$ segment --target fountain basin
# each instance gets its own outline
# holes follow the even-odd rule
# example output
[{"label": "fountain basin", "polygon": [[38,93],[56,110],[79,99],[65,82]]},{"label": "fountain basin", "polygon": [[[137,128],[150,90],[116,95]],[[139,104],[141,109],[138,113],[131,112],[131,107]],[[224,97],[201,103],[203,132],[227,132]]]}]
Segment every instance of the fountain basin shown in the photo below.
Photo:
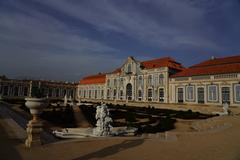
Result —
[{"label": "fountain basin", "polygon": [[56,136],[60,138],[79,138],[96,137],[101,137],[118,136],[132,136],[136,134],[137,130],[137,128],[132,128],[134,127],[129,128],[125,127],[115,127],[111,129],[111,134],[107,136],[98,136],[94,134],[94,128],[66,128],[59,130],[54,130],[53,133]]}]

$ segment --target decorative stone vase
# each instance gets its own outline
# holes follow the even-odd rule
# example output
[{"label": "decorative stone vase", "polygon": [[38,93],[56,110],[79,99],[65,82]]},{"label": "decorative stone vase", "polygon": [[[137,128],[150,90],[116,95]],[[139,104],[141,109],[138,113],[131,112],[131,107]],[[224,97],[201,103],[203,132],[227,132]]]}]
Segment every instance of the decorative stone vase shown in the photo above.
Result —
[{"label": "decorative stone vase", "polygon": [[43,130],[43,124],[41,120],[40,121],[39,116],[42,112],[44,108],[48,105],[47,100],[46,98],[25,98],[26,102],[25,105],[30,109],[30,113],[31,113],[33,117],[32,121],[31,119],[27,125],[27,130],[26,128],[27,134],[27,138],[25,142],[25,146],[28,148],[30,148],[33,146],[38,146],[42,144],[41,142],[40,135],[40,134]]}]

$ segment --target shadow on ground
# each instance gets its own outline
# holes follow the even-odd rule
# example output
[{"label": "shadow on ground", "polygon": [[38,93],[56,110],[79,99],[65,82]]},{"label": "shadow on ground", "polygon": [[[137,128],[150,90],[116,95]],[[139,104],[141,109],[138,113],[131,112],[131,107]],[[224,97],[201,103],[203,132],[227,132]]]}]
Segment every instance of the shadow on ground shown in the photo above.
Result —
[{"label": "shadow on ground", "polygon": [[3,129],[1,125],[0,126],[0,159],[3,160],[21,160],[22,158],[15,147],[15,146],[19,144],[18,140],[14,139],[12,139],[9,137],[8,136],[4,129]]},{"label": "shadow on ground", "polygon": [[106,147],[98,151],[91,153],[88,154],[77,158],[73,160],[89,160],[93,158],[99,159],[97,158],[102,158],[115,154],[124,150],[126,150],[130,148],[135,147],[142,144],[144,141],[144,139],[139,139],[135,140],[126,140],[119,144],[114,145],[112,146]]}]

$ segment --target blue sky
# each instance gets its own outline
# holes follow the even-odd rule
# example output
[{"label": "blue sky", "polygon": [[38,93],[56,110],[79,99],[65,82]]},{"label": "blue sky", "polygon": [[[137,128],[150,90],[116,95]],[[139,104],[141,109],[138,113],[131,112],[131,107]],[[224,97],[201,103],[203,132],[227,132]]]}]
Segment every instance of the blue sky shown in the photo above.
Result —
[{"label": "blue sky", "polygon": [[218,57],[240,54],[240,0],[1,0],[0,5],[0,74],[5,74],[12,78],[22,78],[27,77],[60,80],[76,81],[85,75],[112,70],[121,65],[128,56],[133,56],[139,60],[147,60],[160,57],[169,56],[174,58],[185,66],[190,66],[203,60],[209,59],[212,55]]}]

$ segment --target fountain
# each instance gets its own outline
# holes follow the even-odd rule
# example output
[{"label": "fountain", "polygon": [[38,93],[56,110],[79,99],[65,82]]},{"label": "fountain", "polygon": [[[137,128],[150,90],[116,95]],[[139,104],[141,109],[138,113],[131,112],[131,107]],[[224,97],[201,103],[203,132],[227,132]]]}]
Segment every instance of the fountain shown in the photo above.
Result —
[{"label": "fountain", "polygon": [[123,127],[112,127],[111,124],[112,120],[110,117],[109,111],[106,105],[105,104],[101,104],[103,105],[97,106],[96,114],[95,117],[97,121],[96,126],[97,127],[91,128],[66,128],[59,131],[58,130],[54,130],[53,133],[55,136],[62,138],[77,138],[96,137],[103,137],[112,136],[131,135],[135,135],[137,128]]},{"label": "fountain", "polygon": [[223,108],[222,106],[223,112],[213,112],[213,114],[219,114],[217,115],[222,116],[229,115],[229,104],[225,102],[224,104],[223,102]]}]

